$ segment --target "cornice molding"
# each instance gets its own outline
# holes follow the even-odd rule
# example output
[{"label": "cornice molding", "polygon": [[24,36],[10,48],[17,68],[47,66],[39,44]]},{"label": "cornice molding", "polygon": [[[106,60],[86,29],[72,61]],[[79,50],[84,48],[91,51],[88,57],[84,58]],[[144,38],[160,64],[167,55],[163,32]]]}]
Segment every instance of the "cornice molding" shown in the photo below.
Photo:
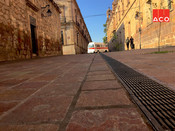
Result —
[{"label": "cornice molding", "polygon": [[26,0],[26,5],[32,9],[36,12],[40,11],[39,10],[39,8],[29,0]]}]

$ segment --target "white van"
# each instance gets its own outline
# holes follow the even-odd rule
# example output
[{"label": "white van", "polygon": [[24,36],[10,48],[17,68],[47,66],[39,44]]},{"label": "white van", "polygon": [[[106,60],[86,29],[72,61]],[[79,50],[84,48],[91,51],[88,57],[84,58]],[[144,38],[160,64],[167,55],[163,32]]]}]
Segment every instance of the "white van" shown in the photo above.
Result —
[{"label": "white van", "polygon": [[108,49],[108,45],[103,43],[94,42],[90,42],[88,46],[88,53],[95,53],[104,52],[108,52],[109,50]]}]

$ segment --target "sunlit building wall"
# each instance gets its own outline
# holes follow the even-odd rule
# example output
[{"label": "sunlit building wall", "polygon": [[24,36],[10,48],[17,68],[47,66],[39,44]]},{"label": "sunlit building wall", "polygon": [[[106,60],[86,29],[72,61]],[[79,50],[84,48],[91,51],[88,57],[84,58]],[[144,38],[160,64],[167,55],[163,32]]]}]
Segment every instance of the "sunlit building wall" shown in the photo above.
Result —
[{"label": "sunlit building wall", "polygon": [[[134,39],[135,49],[140,49],[140,46],[142,49],[147,48],[157,48],[159,44],[161,46],[159,47],[174,46],[175,46],[175,10],[174,12],[175,4],[175,0],[114,0],[112,4],[112,10],[108,9],[107,14],[107,39],[111,50],[126,50],[126,45],[125,41],[127,37],[131,37],[131,35]],[[170,22],[166,23],[152,22],[152,10],[154,9],[170,9]],[[140,33],[141,30],[141,35]]]},{"label": "sunlit building wall", "polygon": [[61,39],[63,46],[63,53],[64,55],[73,54],[78,54],[87,53],[87,51],[88,43],[92,41],[89,33],[87,28],[80,10],[76,1],[77,0],[55,0],[55,1],[61,9]]}]

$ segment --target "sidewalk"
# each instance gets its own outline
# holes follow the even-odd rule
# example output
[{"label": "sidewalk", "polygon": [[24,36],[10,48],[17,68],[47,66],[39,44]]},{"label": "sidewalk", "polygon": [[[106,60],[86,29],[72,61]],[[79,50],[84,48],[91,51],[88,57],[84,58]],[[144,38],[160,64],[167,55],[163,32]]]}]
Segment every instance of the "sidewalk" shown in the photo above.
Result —
[{"label": "sidewalk", "polygon": [[109,69],[108,67],[100,55],[96,55],[96,56],[91,66],[84,83],[75,107],[75,111],[73,113],[67,128],[68,131],[111,131],[124,130],[122,131],[131,130],[135,131],[138,130],[146,131],[149,130],[149,129],[142,117],[139,111],[133,103],[131,102],[127,93],[125,90],[116,79]]},{"label": "sidewalk", "polygon": [[170,53],[156,54],[150,54],[153,52],[157,51],[157,49],[150,49],[126,51],[118,52],[107,53],[105,54],[129,66],[135,70],[145,75],[162,84],[175,91],[175,52],[175,47],[170,47],[168,48],[164,48],[160,50],[163,51],[174,51],[174,52]]},{"label": "sidewalk", "polygon": [[99,54],[94,54],[90,55],[67,56],[46,58],[13,63],[1,64],[0,69],[0,131],[7,131],[11,130],[16,131],[32,130],[39,131],[102,131],[132,130],[134,131],[138,130],[147,131],[152,129],[146,123],[146,121],[139,110],[131,101],[126,91],[116,79],[104,61]]}]

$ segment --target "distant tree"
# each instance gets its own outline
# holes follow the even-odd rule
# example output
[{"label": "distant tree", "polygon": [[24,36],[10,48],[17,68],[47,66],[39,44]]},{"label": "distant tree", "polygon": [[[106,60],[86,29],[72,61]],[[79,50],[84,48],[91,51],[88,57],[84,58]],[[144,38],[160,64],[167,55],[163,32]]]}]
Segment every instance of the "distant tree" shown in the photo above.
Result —
[{"label": "distant tree", "polygon": [[107,44],[107,37],[105,35],[103,38],[103,43]]},{"label": "distant tree", "polygon": [[103,37],[103,41],[106,45],[107,43],[107,24],[103,24],[105,36]]},{"label": "distant tree", "polygon": [[103,24],[104,30],[105,35],[107,32],[107,24]]},{"label": "distant tree", "polygon": [[112,39],[112,43],[114,46],[116,51],[119,51],[122,46],[122,44],[118,42],[118,38],[115,32],[114,31]]}]

